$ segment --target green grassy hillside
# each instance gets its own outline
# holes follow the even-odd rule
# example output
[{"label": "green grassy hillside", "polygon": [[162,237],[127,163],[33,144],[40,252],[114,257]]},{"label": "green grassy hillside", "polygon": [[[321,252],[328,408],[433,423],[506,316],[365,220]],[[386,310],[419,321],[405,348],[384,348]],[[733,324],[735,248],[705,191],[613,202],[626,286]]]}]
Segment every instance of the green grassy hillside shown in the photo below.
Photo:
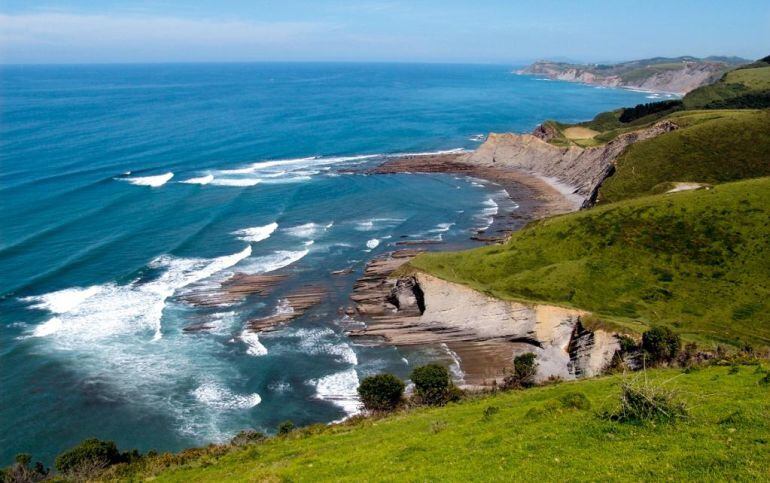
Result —
[{"label": "green grassy hillside", "polygon": [[683,99],[684,105],[687,109],[729,108],[763,108],[770,107],[770,63],[765,58],[752,64],[728,72],[716,83],[698,88],[687,94]]},{"label": "green grassy hillside", "polygon": [[411,266],[448,280],[465,284],[498,298],[551,303],[593,311],[600,320],[638,330],[651,323],[671,326],[686,338],[701,341],[770,345],[770,177],[754,180],[726,184],[710,189],[640,198],[539,221],[512,235],[506,244],[465,251],[423,254],[413,260]]},{"label": "green grassy hillside", "polygon": [[674,182],[696,182],[713,184],[748,178],[770,175],[770,111],[746,110],[716,110],[712,111],[681,111],[666,117],[682,128],[630,146],[616,161],[616,172],[600,187],[599,202],[611,202],[661,191],[661,183]]},{"label": "green grassy hillside", "polygon": [[[625,424],[598,417],[599,411],[616,407],[621,375],[499,394],[441,408],[415,410],[380,419],[297,431],[285,437],[230,450],[220,457],[208,456],[194,458],[183,465],[163,470],[164,456],[115,472],[116,476],[135,479],[149,478],[158,470],[157,481],[492,481],[531,480],[554,481],[603,480],[613,481],[668,480],[680,481],[763,480],[770,478],[770,428],[768,386],[757,383],[762,377],[754,367],[741,367],[737,372],[726,367],[713,367],[684,374],[673,370],[649,371],[650,381],[667,381],[664,386],[675,390],[690,409],[686,420],[672,424]],[[591,408],[576,409],[564,401],[576,392],[585,395]]]}]

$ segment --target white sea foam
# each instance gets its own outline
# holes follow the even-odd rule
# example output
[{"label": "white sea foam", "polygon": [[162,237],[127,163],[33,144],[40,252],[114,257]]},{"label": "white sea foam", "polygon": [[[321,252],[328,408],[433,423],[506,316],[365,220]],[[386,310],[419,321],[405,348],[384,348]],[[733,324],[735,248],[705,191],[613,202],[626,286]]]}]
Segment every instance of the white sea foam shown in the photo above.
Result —
[{"label": "white sea foam", "polygon": [[494,216],[498,214],[499,210],[499,206],[492,198],[488,198],[490,199],[485,200],[483,204],[485,207],[477,217],[479,219],[483,220],[485,224],[478,229],[484,230],[488,229],[492,225],[494,221]]},{"label": "white sea foam", "polygon": [[477,134],[470,137],[469,140],[475,142],[483,142],[485,139],[485,135],[483,134]]},{"label": "white sea foam", "polygon": [[467,152],[467,150],[463,148],[455,148],[453,149],[444,150],[421,152],[413,152],[399,153],[387,155],[387,157],[395,157],[418,156],[425,156],[436,155],[451,154]]},{"label": "white sea foam", "polygon": [[215,178],[209,183],[217,186],[238,187],[250,187],[259,184],[262,180],[258,178]]},{"label": "white sea foam", "polygon": [[268,352],[264,345],[260,342],[259,337],[257,333],[249,330],[245,330],[241,333],[240,338],[247,346],[247,354],[254,356],[262,356],[267,355]]},{"label": "white sea foam", "polygon": [[442,346],[446,351],[452,360],[452,362],[449,367],[449,371],[454,381],[460,384],[465,384],[465,375],[461,368],[461,361],[458,355],[453,351],[445,344],[442,343]]},{"label": "white sea foam", "polygon": [[248,409],[260,404],[261,400],[259,394],[255,393],[244,395],[234,393],[222,385],[215,382],[205,382],[193,391],[192,394],[198,401],[218,410],[229,410]]},{"label": "white sea foam", "polygon": [[239,267],[245,273],[268,273],[290,265],[298,261],[309,253],[308,249],[303,250],[291,251],[280,250],[266,256],[252,258],[243,262]]},{"label": "white sea foam", "polygon": [[367,249],[368,248],[371,250],[375,248],[380,244],[380,240],[376,239],[371,239],[366,242]]},{"label": "white sea foam", "polygon": [[362,220],[355,222],[355,229],[358,231],[370,231],[378,229],[387,228],[391,228],[406,220],[402,218],[373,218],[366,220]]},{"label": "white sea foam", "polygon": [[232,234],[237,236],[242,240],[254,243],[267,239],[278,227],[278,223],[274,222],[267,225],[248,228],[241,229],[231,233]]},{"label": "white sea foam", "polygon": [[174,174],[173,172],[167,172],[167,173],[160,175],[142,177],[128,178],[117,178],[123,180],[135,185],[154,187],[159,187],[167,183],[171,179],[173,178]]},{"label": "white sea foam", "polygon": [[451,227],[455,225],[455,223],[439,223],[435,228],[428,231],[430,233],[441,233],[449,231]]},{"label": "white sea foam", "polygon": [[214,176],[210,174],[202,177],[191,178],[183,181],[181,183],[192,184],[206,185],[210,183],[214,180]]},{"label": "white sea foam", "polygon": [[312,355],[325,354],[332,355],[340,361],[354,365],[358,364],[357,355],[351,346],[346,342],[334,341],[335,333],[329,328],[321,329],[299,329],[288,335],[298,339],[298,347],[304,352]]},{"label": "white sea foam", "polygon": [[357,393],[357,389],[359,385],[359,377],[354,367],[346,370],[326,376],[320,378],[316,380],[310,381],[316,388],[316,398],[323,400],[328,401],[340,407],[349,415],[355,414],[361,410],[361,404]]},{"label": "white sea foam", "polygon": [[190,259],[162,256],[152,262],[149,266],[165,270],[157,279],[144,283],[135,282],[124,286],[112,283],[84,288],[71,288],[23,299],[36,308],[44,309],[56,315],[34,329],[32,336],[43,337],[56,334],[62,344],[75,347],[89,341],[125,334],[152,331],[154,340],[161,337],[161,317],[167,299],[179,289],[209,277],[218,272],[234,265],[251,254],[251,247],[247,247],[235,254],[212,259]]},{"label": "white sea foam", "polygon": [[325,224],[320,224],[311,222],[284,229],[285,232],[291,236],[302,238],[312,238],[327,230],[333,226],[333,222]]}]

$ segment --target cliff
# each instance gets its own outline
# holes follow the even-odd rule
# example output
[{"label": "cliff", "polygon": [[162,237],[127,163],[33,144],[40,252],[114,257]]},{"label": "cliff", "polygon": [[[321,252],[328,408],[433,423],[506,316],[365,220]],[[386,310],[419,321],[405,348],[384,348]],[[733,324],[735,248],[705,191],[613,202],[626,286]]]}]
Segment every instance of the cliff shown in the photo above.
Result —
[{"label": "cliff", "polygon": [[486,141],[465,159],[467,163],[483,166],[495,166],[499,168],[512,168],[538,174],[549,179],[580,206],[585,207],[592,205],[596,198],[597,191],[601,184],[614,170],[614,160],[630,145],[636,142],[652,138],[664,133],[677,129],[677,125],[669,121],[662,121],[650,127],[620,135],[606,144],[594,147],[582,148],[577,146],[561,147],[550,144],[544,140],[542,130],[536,130],[535,134],[491,133]]},{"label": "cliff", "polygon": [[676,58],[659,58],[639,60],[615,64],[575,64],[545,61],[538,61],[516,73],[544,76],[551,79],[584,83],[609,87],[623,87],[683,94],[704,85],[710,84],[720,79],[723,74],[734,67],[749,62],[743,59],[715,57],[701,59],[690,57],[680,57]]}]

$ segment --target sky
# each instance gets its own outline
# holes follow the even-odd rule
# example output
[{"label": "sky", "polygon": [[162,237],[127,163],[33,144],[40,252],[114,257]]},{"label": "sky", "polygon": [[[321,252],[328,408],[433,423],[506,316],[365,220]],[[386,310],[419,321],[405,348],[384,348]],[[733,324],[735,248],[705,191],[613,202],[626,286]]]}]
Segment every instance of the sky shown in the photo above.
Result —
[{"label": "sky", "polygon": [[770,55],[770,0],[583,0],[564,1],[470,0],[198,0],[194,2],[174,0],[0,0],[0,63],[112,63],[135,62],[342,61],[497,63],[519,64],[539,59],[609,62],[657,56],[682,56],[735,55],[753,59]]}]

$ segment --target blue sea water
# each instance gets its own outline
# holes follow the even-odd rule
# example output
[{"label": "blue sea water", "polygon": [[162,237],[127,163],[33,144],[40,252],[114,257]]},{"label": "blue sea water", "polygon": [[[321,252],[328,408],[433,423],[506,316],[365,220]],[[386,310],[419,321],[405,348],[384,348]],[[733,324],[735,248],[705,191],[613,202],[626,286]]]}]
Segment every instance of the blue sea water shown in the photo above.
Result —
[{"label": "blue sea water", "polygon": [[[495,204],[510,203],[499,186],[446,175],[368,175],[352,172],[381,162],[384,155],[474,148],[489,131],[528,131],[547,117],[569,122],[591,118],[598,111],[646,101],[643,93],[540,80],[512,74],[509,66],[386,64],[181,64],[94,66],[3,66],[0,72],[0,465],[22,451],[49,462],[56,453],[89,436],[115,440],[121,448],[171,450],[225,440],[244,427],[269,431],[286,418],[300,424],[338,420],[356,409],[355,390],[360,377],[387,370],[405,378],[414,364],[449,356],[438,347],[407,350],[357,343],[344,333],[361,322],[339,314],[355,279],[369,258],[390,249],[400,238],[440,237],[450,247],[471,247],[470,231],[486,224]],[[281,273],[289,276],[268,296],[255,295],[226,305],[202,306],[190,302],[194,294],[214,290],[233,273]],[[306,284],[326,287],[325,301],[281,330],[257,336],[244,331],[245,321],[285,310],[284,295]],[[330,271],[353,267],[351,275],[331,276]],[[191,324],[204,324],[207,331],[184,332]]]}]

